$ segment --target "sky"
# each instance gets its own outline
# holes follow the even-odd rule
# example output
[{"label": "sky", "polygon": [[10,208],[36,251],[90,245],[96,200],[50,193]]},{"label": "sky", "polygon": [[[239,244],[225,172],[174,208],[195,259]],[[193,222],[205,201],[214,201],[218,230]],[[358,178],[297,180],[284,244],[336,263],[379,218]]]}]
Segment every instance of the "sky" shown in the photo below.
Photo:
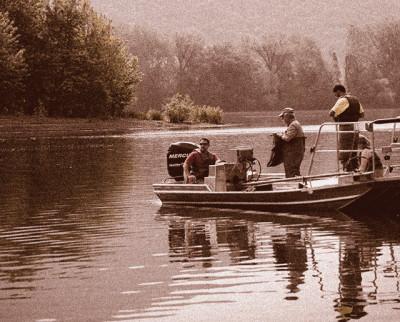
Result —
[{"label": "sky", "polygon": [[336,51],[340,57],[344,55],[346,32],[350,26],[359,26],[372,25],[394,20],[400,20],[400,0],[255,0],[91,0],[94,7],[117,23],[142,25],[151,28],[168,35],[173,35],[178,32],[192,32],[200,35],[207,41],[213,42],[230,41],[238,41],[247,36],[256,38],[266,34],[282,33],[287,34],[298,34],[311,37],[317,41],[325,52]]}]

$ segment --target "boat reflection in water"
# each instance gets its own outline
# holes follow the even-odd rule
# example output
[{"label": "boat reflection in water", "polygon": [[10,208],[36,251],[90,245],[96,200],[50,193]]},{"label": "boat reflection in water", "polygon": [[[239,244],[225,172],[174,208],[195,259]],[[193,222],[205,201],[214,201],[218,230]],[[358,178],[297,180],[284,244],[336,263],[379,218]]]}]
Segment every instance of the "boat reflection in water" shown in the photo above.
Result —
[{"label": "boat reflection in water", "polygon": [[241,221],[236,222],[226,219],[206,221],[174,220],[172,219],[169,224],[169,235],[170,257],[177,258],[177,261],[184,260],[201,262],[203,267],[213,267],[212,262],[216,260],[213,255],[220,245],[224,245],[224,251],[228,251],[229,259],[232,263],[238,263],[255,258],[255,242],[254,229],[251,223]]},{"label": "boat reflection in water", "polygon": [[400,226],[398,218],[381,218],[378,226],[376,219],[366,218],[360,221],[335,212],[316,216],[274,214],[236,211],[216,211],[211,209],[177,208],[162,207],[159,212],[159,219],[168,222],[169,230],[169,254],[171,262],[181,262],[183,266],[182,274],[174,277],[177,289],[172,293],[183,297],[205,295],[210,296],[210,302],[215,303],[213,295],[220,294],[219,299],[234,303],[238,294],[250,294],[255,304],[259,293],[263,293],[264,305],[272,304],[283,299],[292,303],[300,302],[315,303],[304,308],[309,316],[319,319],[324,316],[343,321],[360,318],[369,314],[373,318],[375,313],[379,317],[379,306],[385,304],[392,305],[393,316],[387,315],[388,320],[394,320],[395,312],[399,309],[400,285],[399,257],[400,243]]},{"label": "boat reflection in water", "polygon": [[[307,251],[306,244],[307,238],[304,234],[305,232],[296,227],[290,228],[289,226],[284,233],[274,236],[273,234],[271,237],[273,252],[277,267],[287,267],[288,277],[287,275],[288,284],[286,287],[289,291],[290,294],[294,294],[300,291],[299,285],[304,283],[304,273],[307,269]],[[290,300],[296,300],[297,296],[289,295],[284,298]]]}]

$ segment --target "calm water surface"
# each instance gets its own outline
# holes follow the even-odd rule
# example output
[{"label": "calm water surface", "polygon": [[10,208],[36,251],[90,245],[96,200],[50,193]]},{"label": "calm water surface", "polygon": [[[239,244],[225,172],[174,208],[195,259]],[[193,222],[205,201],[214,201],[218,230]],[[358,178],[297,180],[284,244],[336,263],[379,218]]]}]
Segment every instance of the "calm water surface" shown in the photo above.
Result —
[{"label": "calm water surface", "polygon": [[[266,165],[271,138],[265,129],[227,129],[199,131],[152,132],[110,137],[19,138],[0,142],[0,321],[216,321],[344,321],[354,319],[366,321],[400,321],[400,219],[379,214],[375,217],[350,218],[340,213],[326,213],[294,215],[239,211],[184,208],[163,208],[153,194],[151,184],[166,177],[166,152],[171,141],[197,141],[202,135],[212,139],[212,147],[223,159],[226,150],[236,145],[252,145],[261,163]],[[329,159],[321,158],[319,168],[327,166]],[[313,133],[307,133],[309,146],[313,141]],[[272,171],[282,172],[281,167]]]}]

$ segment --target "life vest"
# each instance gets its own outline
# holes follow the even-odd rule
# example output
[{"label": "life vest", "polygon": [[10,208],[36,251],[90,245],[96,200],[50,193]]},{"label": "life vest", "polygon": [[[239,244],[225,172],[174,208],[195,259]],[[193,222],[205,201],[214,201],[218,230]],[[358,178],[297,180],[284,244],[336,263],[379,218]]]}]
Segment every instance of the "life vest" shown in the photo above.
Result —
[{"label": "life vest", "polygon": [[357,122],[361,116],[360,107],[361,106],[359,101],[357,97],[347,94],[343,97],[348,100],[349,105],[347,109],[345,110],[334,119],[338,122]]}]

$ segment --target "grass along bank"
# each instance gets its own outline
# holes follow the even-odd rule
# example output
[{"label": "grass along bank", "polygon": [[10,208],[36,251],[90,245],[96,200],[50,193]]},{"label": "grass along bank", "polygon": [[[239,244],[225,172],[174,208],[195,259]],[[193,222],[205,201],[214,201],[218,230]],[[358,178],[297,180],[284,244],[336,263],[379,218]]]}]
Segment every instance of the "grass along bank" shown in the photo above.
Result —
[{"label": "grass along bank", "polygon": [[158,121],[165,120],[171,123],[183,123],[187,122],[194,123],[199,123],[222,124],[223,112],[221,108],[217,106],[217,107],[205,105],[196,105],[188,95],[182,95],[178,93],[169,99],[169,101],[159,110],[151,109],[146,112],[141,112],[137,111],[133,108],[131,109],[127,108],[124,112],[124,116],[144,120],[154,120]]}]

